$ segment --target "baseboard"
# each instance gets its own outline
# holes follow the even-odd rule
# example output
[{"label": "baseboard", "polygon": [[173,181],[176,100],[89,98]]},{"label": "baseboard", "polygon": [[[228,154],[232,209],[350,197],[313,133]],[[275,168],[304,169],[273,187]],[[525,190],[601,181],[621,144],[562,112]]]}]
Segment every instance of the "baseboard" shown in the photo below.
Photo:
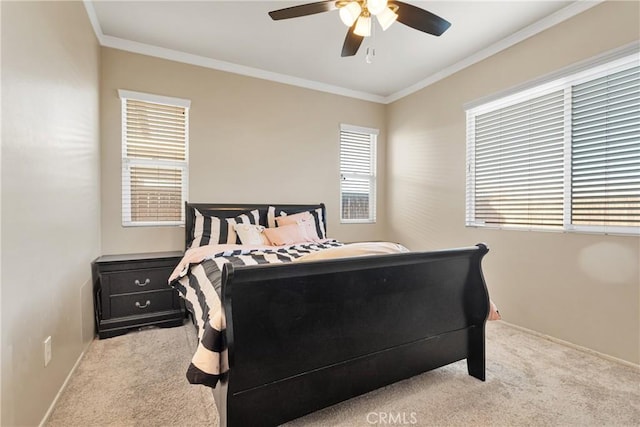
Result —
[{"label": "baseboard", "polygon": [[501,320],[500,323],[512,328],[559,344],[564,345],[582,352],[596,356],[616,363],[640,370],[640,364],[636,364],[632,362],[622,359],[585,347],[551,336],[517,325]]},{"label": "baseboard", "polygon": [[80,363],[88,348],[92,341],[89,341],[81,353],[70,371],[64,381],[52,402],[40,423],[38,427],[43,427],[46,422],[53,411],[57,402],[65,389],[69,381]]}]

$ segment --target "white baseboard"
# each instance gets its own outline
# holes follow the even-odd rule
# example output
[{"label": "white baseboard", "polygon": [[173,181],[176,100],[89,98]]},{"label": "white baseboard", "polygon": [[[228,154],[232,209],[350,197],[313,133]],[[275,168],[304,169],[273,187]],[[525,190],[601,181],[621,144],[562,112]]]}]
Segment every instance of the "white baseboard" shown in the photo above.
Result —
[{"label": "white baseboard", "polygon": [[92,341],[88,341],[90,342],[86,345],[76,361],[56,395],[44,416],[39,425],[39,427],[43,427],[46,422],[53,411],[57,402],[65,389],[69,381],[79,365],[88,348]]},{"label": "white baseboard", "polygon": [[585,347],[551,336],[514,324],[501,320],[500,323],[512,328],[559,344],[564,345],[577,350],[620,364],[639,370],[640,370],[640,365],[626,360],[622,359]]}]

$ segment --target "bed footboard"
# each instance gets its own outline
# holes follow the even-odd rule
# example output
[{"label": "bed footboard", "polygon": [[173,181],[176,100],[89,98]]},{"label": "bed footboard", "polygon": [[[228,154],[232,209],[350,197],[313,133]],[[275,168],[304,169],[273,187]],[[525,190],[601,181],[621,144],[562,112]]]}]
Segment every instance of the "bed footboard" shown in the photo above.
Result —
[{"label": "bed footboard", "polygon": [[481,260],[488,250],[484,244],[475,247],[433,252],[417,252],[273,265],[234,267],[230,264],[224,265],[222,288],[230,369],[227,379],[214,390],[222,426],[276,425],[408,377],[466,358],[469,374],[484,381],[485,369],[484,329],[489,310],[489,299],[481,269]]}]

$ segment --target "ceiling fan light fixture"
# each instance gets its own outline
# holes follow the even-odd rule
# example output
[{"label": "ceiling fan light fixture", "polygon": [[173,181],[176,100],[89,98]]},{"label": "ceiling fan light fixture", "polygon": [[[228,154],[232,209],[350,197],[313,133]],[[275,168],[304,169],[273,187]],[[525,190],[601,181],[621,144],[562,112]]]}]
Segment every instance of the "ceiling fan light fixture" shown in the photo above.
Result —
[{"label": "ceiling fan light fixture", "polygon": [[451,26],[450,22],[426,10],[400,0],[322,0],[276,10],[268,12],[269,16],[275,21],[306,16],[326,12],[330,12],[339,9],[341,20],[349,27],[343,43],[341,57],[353,57],[357,52],[365,38],[372,35],[372,12],[377,16],[379,23],[383,30],[387,29],[396,21],[413,29],[435,36],[439,36]]},{"label": "ceiling fan light fixture", "polygon": [[376,16],[379,23],[383,30],[386,31],[397,19],[399,16],[388,7],[386,7],[383,11]]},{"label": "ceiling fan light fixture", "polygon": [[371,34],[371,17],[362,15],[358,19],[355,26],[354,31],[353,29],[354,34],[364,37],[369,37]]},{"label": "ceiling fan light fixture", "polygon": [[384,11],[385,8],[387,8],[387,0],[368,0],[367,3],[367,8],[372,15],[376,15]]},{"label": "ceiling fan light fixture", "polygon": [[361,13],[362,9],[360,5],[357,1],[352,1],[340,8],[339,13],[340,17],[342,21],[347,27],[351,27],[356,20],[357,20]]}]

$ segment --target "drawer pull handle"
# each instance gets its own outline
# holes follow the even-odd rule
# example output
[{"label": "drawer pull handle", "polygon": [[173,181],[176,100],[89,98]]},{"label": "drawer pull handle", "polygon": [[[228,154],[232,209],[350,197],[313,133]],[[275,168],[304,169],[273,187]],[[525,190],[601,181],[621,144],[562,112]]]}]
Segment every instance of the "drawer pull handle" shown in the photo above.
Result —
[{"label": "drawer pull handle", "polygon": [[136,279],[134,283],[138,286],[143,287],[150,284],[150,279],[148,278],[146,278],[144,282],[145,283],[142,283],[138,280]]},{"label": "drawer pull handle", "polygon": [[140,302],[136,301],[135,306],[140,309],[144,309],[150,306],[151,303],[150,300],[147,300],[145,304],[146,305],[141,305]]}]

